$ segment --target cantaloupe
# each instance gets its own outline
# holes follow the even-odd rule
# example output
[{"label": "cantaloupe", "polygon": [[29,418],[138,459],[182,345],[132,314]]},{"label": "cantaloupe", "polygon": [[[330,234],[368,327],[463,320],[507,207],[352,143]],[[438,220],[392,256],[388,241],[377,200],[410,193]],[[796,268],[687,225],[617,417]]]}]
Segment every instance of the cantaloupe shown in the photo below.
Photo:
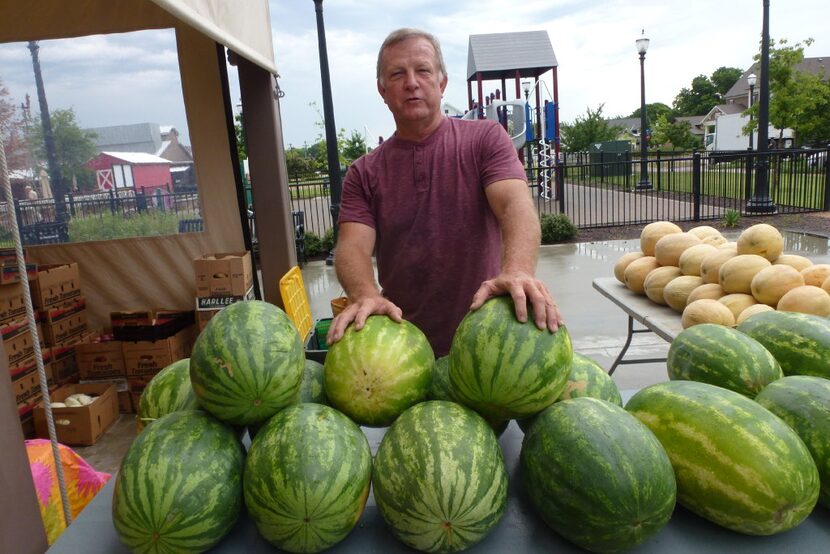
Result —
[{"label": "cantaloupe", "polygon": [[696,236],[702,240],[706,239],[708,237],[722,237],[722,236],[719,230],[713,227],[706,225],[700,225],[702,226],[697,226],[690,229],[687,232]]},{"label": "cantaloupe", "polygon": [[828,276],[824,281],[821,286],[822,289],[829,293],[830,293],[830,276]]},{"label": "cantaloupe", "polygon": [[699,276],[701,263],[705,256],[712,253],[717,252],[717,248],[709,244],[702,243],[688,247],[680,256],[678,266],[682,274],[693,276]]},{"label": "cantaloupe", "polygon": [[641,241],[641,251],[647,256],[654,256],[654,248],[659,239],[666,235],[674,233],[683,233],[682,229],[675,224],[668,221],[656,221],[645,226],[641,232],[640,243]]},{"label": "cantaloupe", "polygon": [[760,255],[754,254],[739,254],[739,255],[729,259],[722,264],[719,270],[719,282],[721,286],[726,293],[742,293],[751,294],[751,282],[754,276],[762,269],[771,265],[770,261]]},{"label": "cantaloupe", "polygon": [[733,257],[737,256],[736,250],[729,248],[723,248],[705,256],[701,262],[700,269],[700,275],[703,279],[705,283],[719,283],[719,271],[722,264]]},{"label": "cantaloupe", "polygon": [[735,318],[731,311],[725,306],[716,300],[708,299],[701,299],[688,304],[684,310],[681,319],[681,325],[685,329],[697,324],[708,323],[718,324],[733,327],[735,324]]},{"label": "cantaloupe", "polygon": [[728,242],[726,238],[721,235],[716,236],[709,236],[702,239],[703,243],[718,247],[725,244],[733,244]]},{"label": "cantaloupe", "polygon": [[664,236],[657,241],[654,250],[654,255],[661,266],[678,266],[680,257],[687,248],[696,245],[701,244],[701,240],[696,236],[686,233],[673,233]]},{"label": "cantaloupe", "polygon": [[716,245],[718,249],[729,249],[733,250],[737,255],[737,243],[733,241],[729,241]]},{"label": "cantaloupe", "polygon": [[752,278],[751,285],[751,292],[757,301],[773,307],[777,306],[778,302],[785,293],[794,288],[805,284],[803,275],[796,269],[790,265],[778,264],[774,264],[761,270]]},{"label": "cantaloupe", "polygon": [[803,285],[805,286],[795,287],[782,296],[777,306],[777,311],[797,312],[816,315],[822,317],[830,317],[830,293],[822,288],[809,285]]},{"label": "cantaloupe", "polygon": [[812,266],[813,262],[809,259],[803,256],[794,254],[781,254],[773,261],[773,265],[788,265],[799,271]]},{"label": "cantaloupe", "polygon": [[700,276],[682,275],[670,281],[663,290],[663,295],[665,302],[669,307],[678,312],[682,312],[685,308],[687,304],[687,300],[691,292],[703,285],[703,281]]},{"label": "cantaloupe", "polygon": [[719,302],[729,308],[736,320],[741,313],[747,308],[758,303],[754,297],[751,294],[737,293],[728,294],[718,299]]},{"label": "cantaloupe", "polygon": [[766,311],[774,311],[775,309],[767,304],[758,303],[748,307],[741,312],[736,320],[736,324],[739,325],[745,320],[753,315]]},{"label": "cantaloupe", "polygon": [[624,284],[624,271],[631,262],[645,256],[642,252],[634,251],[623,254],[616,263],[614,267],[614,274],[617,280]]},{"label": "cantaloupe", "polygon": [[830,275],[830,264],[815,264],[801,270],[801,273],[804,278],[805,284],[821,287],[824,282]]},{"label": "cantaloupe", "polygon": [[769,261],[773,261],[782,253],[784,245],[784,240],[782,235],[776,228],[771,225],[762,223],[754,225],[744,230],[740,235],[737,241],[738,255],[753,254],[761,256],[765,258]]},{"label": "cantaloupe", "polygon": [[717,300],[727,294],[720,285],[719,283],[705,283],[692,290],[692,291],[687,298],[687,305],[697,300],[704,299],[710,299]]},{"label": "cantaloupe", "polygon": [[672,266],[662,266],[651,271],[647,276],[644,282],[644,292],[649,299],[658,304],[666,305],[663,294],[665,286],[677,277],[681,276],[680,268]]},{"label": "cantaloupe", "polygon": [[655,257],[651,256],[645,256],[630,262],[624,272],[624,282],[627,287],[634,292],[640,294],[644,294],[644,283],[647,276],[652,270],[656,269],[659,265]]}]

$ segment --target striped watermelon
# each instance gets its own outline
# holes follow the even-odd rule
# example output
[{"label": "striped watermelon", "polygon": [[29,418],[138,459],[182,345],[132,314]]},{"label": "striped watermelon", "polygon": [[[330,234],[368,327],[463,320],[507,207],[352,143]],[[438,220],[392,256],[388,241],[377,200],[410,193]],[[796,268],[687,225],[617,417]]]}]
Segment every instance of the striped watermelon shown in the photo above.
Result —
[{"label": "striped watermelon", "polygon": [[232,304],[215,315],[196,339],[191,356],[191,381],[202,407],[220,420],[239,425],[262,422],[295,401],[301,385],[305,357],[302,342],[296,329],[286,314],[276,306],[260,301],[246,301]]},{"label": "striped watermelon", "polygon": [[554,402],[564,390],[573,356],[571,340],[564,325],[555,333],[538,329],[533,322],[532,312],[528,317],[528,323],[521,323],[515,318],[512,297],[500,296],[489,300],[480,308],[467,314],[456,330],[449,353],[449,376],[452,389],[460,401],[487,417],[502,420],[525,417],[537,413]]},{"label": "striped watermelon", "polygon": [[330,404],[361,425],[374,426],[388,426],[406,409],[426,398],[432,379],[434,355],[426,336],[414,325],[405,321],[397,323],[386,316],[377,315],[368,317],[362,330],[355,330],[354,326],[349,326],[341,340],[331,345],[325,359],[325,388]]},{"label": "striped watermelon", "polygon": [[[607,401],[622,407],[622,400],[619,390],[610,375],[593,359],[578,352],[574,352],[573,360],[566,383],[565,388],[557,401],[580,397],[589,397]],[[527,432],[536,415],[516,420],[522,431]]]},{"label": "striped watermelon", "polygon": [[137,429],[140,433],[145,426],[163,416],[176,411],[194,409],[198,409],[198,400],[191,385],[190,376],[190,362],[188,357],[166,367],[153,377],[147,385],[141,395],[136,420]]},{"label": "striped watermelon", "polygon": [[766,347],[779,363],[785,375],[809,375],[830,378],[830,320],[812,315],[790,312],[767,311],[751,316],[741,323],[736,329],[752,337]]},{"label": "striped watermelon", "polygon": [[756,396],[756,401],[782,419],[793,428],[808,448],[818,469],[821,483],[821,491],[819,497],[819,503],[830,509],[830,380],[811,376],[788,376],[769,385]]},{"label": "striped watermelon", "polygon": [[286,408],[270,419],[257,435],[250,448],[244,472],[244,494],[245,504],[260,533],[277,548],[291,552],[319,552],[334,545],[346,537],[361,516],[369,492],[372,467],[371,451],[367,440],[360,428],[338,411],[320,404],[305,403]]},{"label": "striped watermelon", "polygon": [[300,389],[296,398],[296,403],[309,403],[327,404],[326,399],[324,377],[324,366],[315,360],[305,359],[304,366],[303,376]]},{"label": "striped watermelon", "polygon": [[629,400],[625,408],[648,426],[662,443],[674,467],[678,490],[678,501],[693,512],[731,530],[751,535],[772,535],[795,527],[809,515],[816,503],[819,491],[819,479],[816,466],[803,442],[783,421],[755,402],[735,392],[709,384],[690,381],[669,381],[642,389]]},{"label": "striped watermelon", "polygon": [[399,417],[386,433],[377,451],[373,476],[374,496],[381,514],[395,535],[406,545],[424,552],[455,552],[468,548],[485,537],[501,518],[506,508],[508,480],[500,447],[486,422],[472,411],[458,404],[445,401],[427,401],[410,408]]},{"label": "striped watermelon", "polygon": [[230,428],[201,411],[178,411],[162,417],[149,426],[134,440],[122,461],[115,483],[112,505],[114,526],[122,542],[134,552],[169,554],[188,552],[202,552],[211,548],[234,526],[242,506],[242,475],[244,464],[244,450]]},{"label": "striped watermelon", "polygon": [[530,498],[545,522],[566,539],[581,547],[594,552],[615,552],[634,547],[656,533],[669,521],[674,509],[676,498],[676,483],[671,463],[663,447],[648,428],[620,407],[609,402],[587,397],[580,397],[555,403],[539,415],[523,441],[520,462],[522,478]]},{"label": "striped watermelon", "polygon": [[454,401],[448,372],[449,368],[449,356],[443,356],[436,359],[433,368],[432,382],[428,394],[428,399],[433,400],[443,400]]},{"label": "striped watermelon", "polygon": [[768,350],[753,338],[732,328],[714,324],[698,324],[680,332],[671,344],[667,359],[668,376],[672,380],[689,380],[713,384],[739,393],[752,399],[768,384],[784,376],[780,365]]}]

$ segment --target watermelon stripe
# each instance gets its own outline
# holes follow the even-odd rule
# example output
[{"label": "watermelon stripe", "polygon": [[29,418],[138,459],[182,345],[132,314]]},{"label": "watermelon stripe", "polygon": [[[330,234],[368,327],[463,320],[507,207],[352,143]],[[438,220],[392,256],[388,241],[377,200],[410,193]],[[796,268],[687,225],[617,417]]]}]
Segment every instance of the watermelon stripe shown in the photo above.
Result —
[{"label": "watermelon stripe", "polygon": [[749,317],[738,326],[738,330],[750,336],[762,344],[778,360],[785,375],[809,375],[826,378],[830,378],[830,320],[812,315],[790,312],[767,311]]},{"label": "watermelon stripe", "polygon": [[369,491],[371,472],[371,452],[366,438],[357,426],[342,414],[326,406],[308,403],[290,407],[273,417],[257,434],[251,446],[247,462],[244,481],[245,503],[261,534],[271,543],[279,548],[294,552],[317,552],[333,545],[345,538],[360,517]]},{"label": "watermelon stripe", "polygon": [[818,474],[804,444],[782,421],[754,402],[739,394],[713,385],[688,381],[671,381],[643,389],[630,400],[626,408],[652,430],[664,446],[674,467],[678,485],[678,501],[694,512],[718,524],[742,533],[764,535],[781,532],[797,525],[810,513],[818,495]]},{"label": "watermelon stripe", "polygon": [[401,541],[414,548],[424,551],[454,551],[466,548],[482,539],[499,520],[505,510],[507,479],[500,448],[488,424],[472,412],[456,404],[443,401],[429,401],[410,408],[392,426],[383,439],[377,453],[373,478],[376,500],[381,514]]}]

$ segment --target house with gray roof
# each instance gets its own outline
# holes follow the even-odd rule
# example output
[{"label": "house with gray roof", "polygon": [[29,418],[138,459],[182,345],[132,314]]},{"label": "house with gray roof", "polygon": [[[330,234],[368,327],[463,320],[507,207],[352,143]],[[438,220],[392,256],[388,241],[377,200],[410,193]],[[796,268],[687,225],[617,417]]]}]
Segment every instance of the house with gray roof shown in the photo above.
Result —
[{"label": "house with gray roof", "polygon": [[94,140],[99,152],[142,152],[160,157],[178,164],[192,164],[193,157],[189,147],[179,143],[178,139],[179,135],[178,131],[172,126],[146,122],[142,123],[92,128],[87,130],[97,135]]}]

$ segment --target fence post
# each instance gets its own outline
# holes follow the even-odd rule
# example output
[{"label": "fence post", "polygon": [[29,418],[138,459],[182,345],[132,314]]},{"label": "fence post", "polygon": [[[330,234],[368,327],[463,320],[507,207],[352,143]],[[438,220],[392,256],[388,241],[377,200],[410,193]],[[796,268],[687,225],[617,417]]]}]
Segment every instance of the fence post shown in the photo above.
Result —
[{"label": "fence post", "polygon": [[692,176],[693,180],[692,184],[693,194],[693,220],[697,222],[700,221],[701,188],[701,155],[696,151],[693,156],[693,171]]},{"label": "fence post", "polygon": [[745,191],[744,202],[748,202],[752,197],[752,177],[753,159],[752,150],[749,150],[746,156],[745,161]]},{"label": "fence post", "polygon": [[824,202],[823,211],[830,211],[830,147],[825,150],[824,166],[825,170],[824,197]]},{"label": "fence post", "polygon": [[657,149],[656,154],[657,176],[656,182],[657,180],[657,192],[661,192],[661,150]]},{"label": "fence post", "polygon": [[559,213],[565,214],[565,176],[567,164],[565,162],[563,157],[562,163],[557,163],[555,167],[556,173],[556,189],[557,187],[556,195],[559,205]]}]

